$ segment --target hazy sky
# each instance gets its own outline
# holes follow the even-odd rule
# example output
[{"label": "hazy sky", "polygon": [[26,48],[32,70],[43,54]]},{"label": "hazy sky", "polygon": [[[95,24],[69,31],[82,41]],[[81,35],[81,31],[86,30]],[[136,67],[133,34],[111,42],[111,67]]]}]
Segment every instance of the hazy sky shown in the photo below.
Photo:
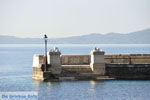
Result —
[{"label": "hazy sky", "polygon": [[12,35],[22,37],[40,37],[45,33],[50,37],[62,37],[80,35],[92,33],[102,33],[104,34],[109,32],[113,32],[126,33],[140,30],[148,28],[150,28],[150,0],[0,0],[0,35]]}]

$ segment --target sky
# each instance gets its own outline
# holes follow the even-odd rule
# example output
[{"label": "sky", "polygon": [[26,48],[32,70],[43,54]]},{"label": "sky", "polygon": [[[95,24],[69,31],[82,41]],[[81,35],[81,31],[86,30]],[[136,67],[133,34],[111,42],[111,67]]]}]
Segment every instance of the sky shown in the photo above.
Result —
[{"label": "sky", "polygon": [[73,36],[84,35],[92,33],[100,33],[105,34],[111,32],[123,33],[123,34],[127,33],[141,30],[145,29],[150,28],[150,0],[0,0],[0,35],[8,35],[22,37],[42,37],[44,33],[45,34],[49,35],[47,36],[52,38],[59,37],[64,37]]}]

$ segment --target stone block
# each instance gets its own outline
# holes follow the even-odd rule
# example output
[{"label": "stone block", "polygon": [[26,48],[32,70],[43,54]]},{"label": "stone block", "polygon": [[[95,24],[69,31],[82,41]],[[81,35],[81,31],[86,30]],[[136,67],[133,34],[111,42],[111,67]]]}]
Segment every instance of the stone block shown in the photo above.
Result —
[{"label": "stone block", "polygon": [[42,55],[35,54],[33,57],[33,65],[31,66],[35,67],[39,67],[43,64],[45,64],[45,57]]}]

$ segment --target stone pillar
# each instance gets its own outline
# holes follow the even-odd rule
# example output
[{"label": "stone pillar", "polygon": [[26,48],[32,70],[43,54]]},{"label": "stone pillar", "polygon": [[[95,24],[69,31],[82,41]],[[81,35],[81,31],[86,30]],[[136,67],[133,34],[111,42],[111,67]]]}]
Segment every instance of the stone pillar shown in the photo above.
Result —
[{"label": "stone pillar", "polygon": [[51,67],[50,68],[52,74],[60,74],[62,69],[61,68],[61,63],[60,56],[61,54],[58,48],[53,48],[55,49],[51,50],[50,51],[48,54],[48,65],[49,63]]},{"label": "stone pillar", "polygon": [[95,49],[91,51],[91,61],[90,66],[94,74],[105,75],[105,64],[104,53],[106,53],[98,48],[95,48]]},{"label": "stone pillar", "polygon": [[45,59],[46,58],[42,55],[35,54],[33,57],[33,66],[32,64],[33,69],[33,73],[32,78],[38,80],[44,80],[43,74],[44,72]]},{"label": "stone pillar", "polygon": [[40,64],[45,64],[45,57],[42,55],[35,54],[33,57],[33,65],[31,66],[36,67],[40,67],[42,65]]}]

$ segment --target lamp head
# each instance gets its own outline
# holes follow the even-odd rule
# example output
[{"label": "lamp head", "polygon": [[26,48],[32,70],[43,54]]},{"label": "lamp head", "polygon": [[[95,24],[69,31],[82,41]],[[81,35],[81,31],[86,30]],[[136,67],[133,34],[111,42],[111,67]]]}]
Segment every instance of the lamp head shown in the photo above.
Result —
[{"label": "lamp head", "polygon": [[44,36],[45,41],[46,40],[48,39],[48,38],[46,34]]}]

